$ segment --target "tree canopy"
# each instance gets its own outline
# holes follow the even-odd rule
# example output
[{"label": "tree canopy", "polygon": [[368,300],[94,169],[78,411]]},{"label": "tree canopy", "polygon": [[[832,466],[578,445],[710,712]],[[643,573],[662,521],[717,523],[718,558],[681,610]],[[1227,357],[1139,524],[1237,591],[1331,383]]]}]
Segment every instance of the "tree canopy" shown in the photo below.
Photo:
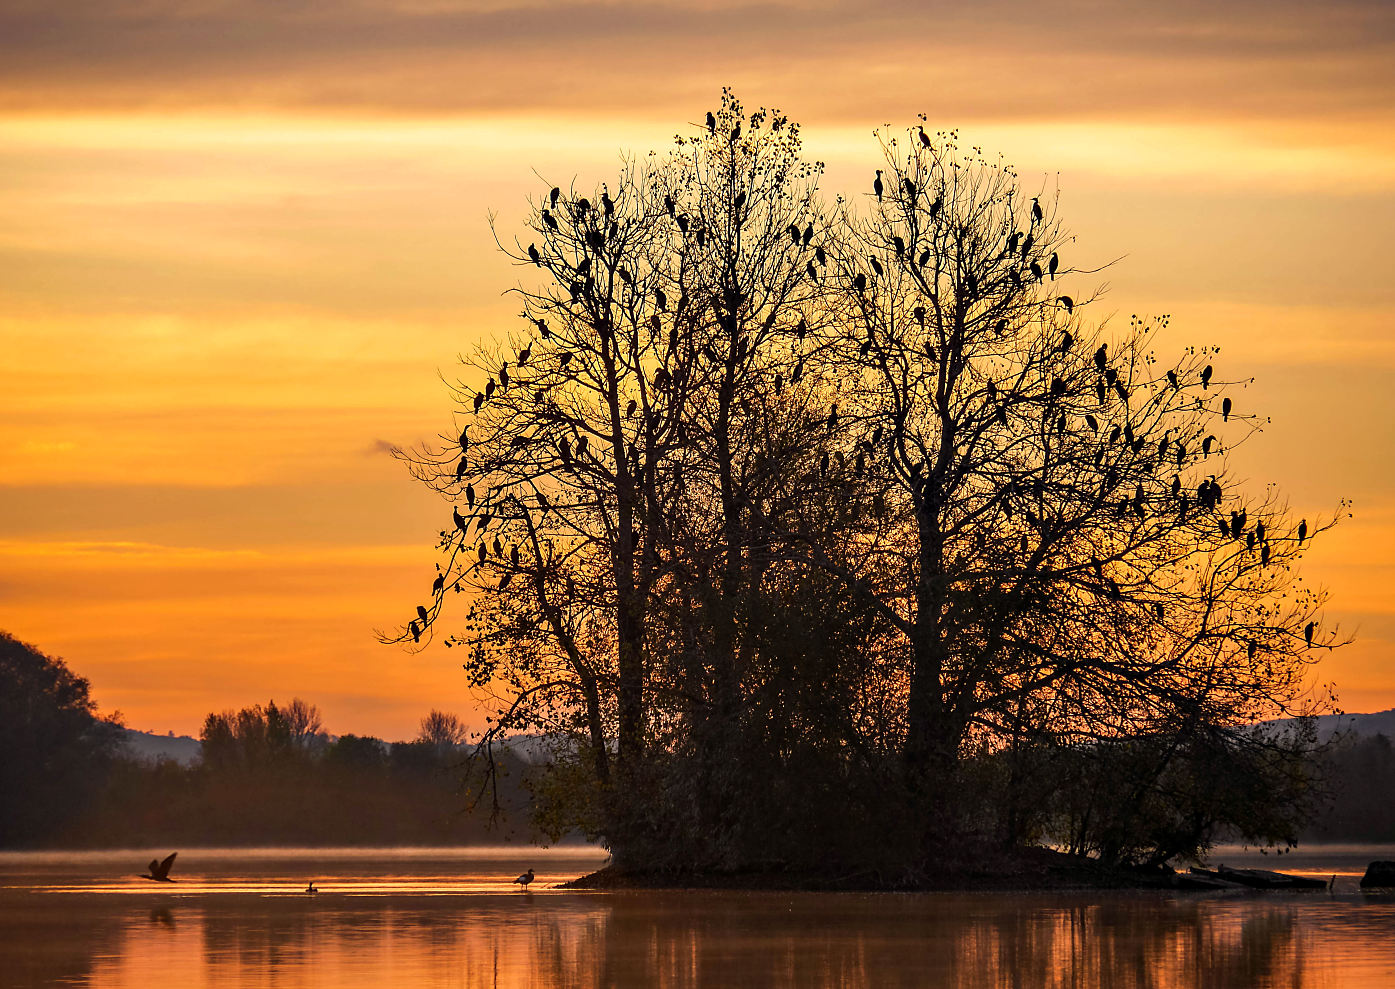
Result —
[{"label": "tree canopy", "polygon": [[[512,731],[542,731],[555,745],[552,821],[581,825],[608,842],[620,860],[689,867],[879,859],[911,871],[969,836],[1017,843],[1048,837],[1121,862],[1193,852],[1226,824],[1268,841],[1289,839],[1302,822],[1178,782],[1200,763],[1246,764],[1274,800],[1298,806],[1311,781],[1299,767],[1312,732],[1254,729],[1260,719],[1311,714],[1315,652],[1340,642],[1321,622],[1323,595],[1301,582],[1297,562],[1334,519],[1293,520],[1277,492],[1249,493],[1232,473],[1227,455],[1265,422],[1213,348],[1190,347],[1168,360],[1154,349],[1169,318],[1090,319],[1100,295],[1059,213],[1055,190],[1029,187],[1013,168],[922,124],[882,133],[868,191],[827,202],[818,189],[822,166],[803,157],[798,124],[724,93],[720,106],[666,155],[625,161],[614,180],[593,189],[553,186],[531,201],[526,233],[499,243],[521,267],[519,332],[480,345],[451,388],[459,409],[441,444],[401,453],[415,475],[453,503],[430,596],[388,641],[462,648],[469,684],[498,703],[482,746]],[[1099,783],[1090,808],[1046,797],[1082,771]],[[1139,821],[1162,815],[1176,833],[1140,836]]]},{"label": "tree canopy", "polygon": [[39,837],[64,823],[83,809],[102,784],[107,767],[121,744],[118,715],[106,720],[98,716],[87,679],[73,673],[65,662],[0,631],[0,794],[0,847]]}]

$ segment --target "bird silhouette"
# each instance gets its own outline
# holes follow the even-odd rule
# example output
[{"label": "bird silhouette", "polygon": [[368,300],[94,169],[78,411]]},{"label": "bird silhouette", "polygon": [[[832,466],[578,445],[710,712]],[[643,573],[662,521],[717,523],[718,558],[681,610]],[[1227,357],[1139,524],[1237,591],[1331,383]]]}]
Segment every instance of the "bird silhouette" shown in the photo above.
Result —
[{"label": "bird silhouette", "polygon": [[1048,269],[1051,279],[1054,280],[1054,276],[1059,266],[1059,259],[1057,254],[1053,252],[1049,260]]},{"label": "bird silhouette", "polygon": [[922,146],[928,149],[931,145],[931,141],[929,137],[925,132],[924,127],[919,127],[919,139]]},{"label": "bird silhouette", "polygon": [[716,119],[712,112],[708,111],[706,115],[706,125],[710,134],[715,135]]},{"label": "bird silhouette", "polygon": [[527,871],[516,878],[512,883],[519,884],[525,892],[528,886],[535,880],[534,870],[530,867]]},{"label": "bird silhouette", "polygon": [[438,573],[435,578],[432,585],[432,593],[434,594],[438,593],[443,589],[444,583],[444,574]]},{"label": "bird silhouette", "polygon": [[1222,407],[1223,422],[1228,420],[1229,415],[1232,409],[1232,401],[1228,396],[1223,400]]},{"label": "bird silhouette", "polygon": [[409,622],[409,631],[415,644],[420,642],[422,632],[417,620],[414,619]]},{"label": "bird silhouette", "polygon": [[1032,198],[1032,218],[1034,223],[1043,220],[1043,212],[1037,197]]},{"label": "bird silhouette", "polygon": [[876,170],[876,177],[873,184],[873,189],[879,203],[882,201],[884,188],[881,177],[883,173],[882,170]]},{"label": "bird silhouette", "polygon": [[428,611],[424,606],[418,605],[416,608],[417,615],[424,624],[428,621]]},{"label": "bird silhouette", "polygon": [[151,881],[166,882],[174,882],[168,875],[178,853],[176,851],[160,861],[152,860],[148,866],[148,873],[140,876]]},{"label": "bird silhouette", "polygon": [[1168,370],[1166,374],[1169,382],[1175,390],[1180,388],[1179,378],[1174,370]]},{"label": "bird silhouette", "polygon": [[1213,373],[1213,367],[1209,364],[1201,371],[1200,378],[1204,389],[1209,389],[1209,382]]},{"label": "bird silhouette", "polygon": [[313,880],[308,882],[307,886],[304,891],[305,893],[310,894],[318,893],[319,891],[315,886]]},{"label": "bird silhouette", "polygon": [[1301,520],[1297,532],[1298,544],[1301,548],[1303,542],[1307,535],[1308,527],[1305,519]]},{"label": "bird silhouette", "polygon": [[1304,629],[1304,633],[1307,646],[1311,648],[1316,627],[1315,622],[1308,622]]},{"label": "bird silhouette", "polygon": [[902,185],[906,192],[908,198],[913,200],[916,195],[916,187],[914,182],[909,178],[904,178]]}]

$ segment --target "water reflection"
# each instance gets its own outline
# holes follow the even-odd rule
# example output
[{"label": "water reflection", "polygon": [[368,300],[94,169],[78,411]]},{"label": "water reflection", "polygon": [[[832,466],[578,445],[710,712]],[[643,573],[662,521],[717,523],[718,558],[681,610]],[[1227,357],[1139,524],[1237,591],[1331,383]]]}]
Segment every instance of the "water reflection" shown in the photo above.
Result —
[{"label": "water reflection", "polygon": [[[772,986],[1122,987],[1132,989],[1395,984],[1395,900],[1351,895],[966,894],[578,893],[508,889],[519,862],[505,859],[392,862],[286,858],[274,867],[246,856],[202,861],[190,886],[148,894],[149,883],[122,890],[118,861],[80,875],[67,865],[33,869],[24,883],[11,874],[0,880],[0,985],[83,984],[123,987],[264,984],[283,986],[629,987]],[[532,863],[554,880],[594,865],[532,855]],[[322,878],[316,896],[302,893],[308,872]]]},{"label": "water reflection", "polygon": [[1247,898],[1180,900],[1114,897],[1103,903],[1063,902],[1060,896],[788,896],[696,893],[598,896],[480,896],[448,901],[380,902],[224,904],[154,912],[122,926],[115,949],[92,951],[92,980],[113,986],[271,983],[287,986],[447,985],[470,987],[910,986],[999,987],[1233,987],[1379,983],[1395,972],[1395,907],[1377,902]]}]

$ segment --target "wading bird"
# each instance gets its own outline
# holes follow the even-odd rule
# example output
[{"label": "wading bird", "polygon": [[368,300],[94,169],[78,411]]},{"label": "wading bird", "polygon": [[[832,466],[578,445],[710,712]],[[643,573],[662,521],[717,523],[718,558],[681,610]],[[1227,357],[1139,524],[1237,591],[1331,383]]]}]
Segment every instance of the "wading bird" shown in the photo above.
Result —
[{"label": "wading bird", "polygon": [[516,878],[512,883],[520,884],[522,889],[526,891],[529,884],[535,880],[534,869],[530,868],[527,871]]}]

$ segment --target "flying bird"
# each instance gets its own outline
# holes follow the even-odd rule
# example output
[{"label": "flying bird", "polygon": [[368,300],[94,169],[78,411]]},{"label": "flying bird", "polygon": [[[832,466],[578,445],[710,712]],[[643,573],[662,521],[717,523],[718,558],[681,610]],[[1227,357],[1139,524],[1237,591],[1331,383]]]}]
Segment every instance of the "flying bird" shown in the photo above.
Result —
[{"label": "flying bird", "polygon": [[139,877],[160,882],[174,882],[168,876],[177,855],[175,851],[161,861],[152,860],[148,866],[148,873]]}]

